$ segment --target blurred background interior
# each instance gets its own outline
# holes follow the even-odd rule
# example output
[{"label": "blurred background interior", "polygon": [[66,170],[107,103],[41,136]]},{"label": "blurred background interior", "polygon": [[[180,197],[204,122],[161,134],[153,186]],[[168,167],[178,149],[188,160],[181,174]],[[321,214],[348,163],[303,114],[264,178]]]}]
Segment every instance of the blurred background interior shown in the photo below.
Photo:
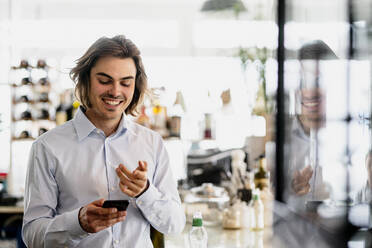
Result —
[{"label": "blurred background interior", "polygon": [[[104,1],[90,0],[0,0],[0,198],[0,247],[23,247],[19,237],[19,225],[22,220],[22,202],[29,150],[33,141],[40,135],[72,118],[79,105],[75,98],[69,72],[75,62],[95,40],[102,36],[125,35],[140,47],[152,94],[146,98],[138,116],[133,120],[160,133],[166,141],[173,172],[178,182],[180,194],[189,223],[182,235],[162,237],[162,245],[166,247],[188,247],[187,236],[193,212],[202,211],[209,235],[209,247],[313,247],[317,245],[326,247],[371,247],[368,231],[371,226],[368,200],[358,201],[358,192],[364,189],[367,181],[366,156],[371,148],[370,122],[371,104],[371,43],[370,38],[372,1],[320,0],[307,1],[295,0],[280,1],[270,0],[108,0]],[[325,124],[311,129],[304,139],[309,145],[303,160],[299,158],[300,150],[290,137],[292,120],[303,114],[301,107],[304,102],[298,95],[304,75],[298,52],[302,46],[314,40],[322,40],[335,53],[336,59],[316,61],[316,87],[321,88],[325,98]],[[312,166],[314,184],[318,165],[328,195],[320,199],[302,197],[303,208],[292,201],[290,164],[293,159]],[[265,212],[265,227],[257,233],[250,228],[251,197],[259,189]],[[280,29],[284,34],[284,47],[277,42]],[[285,51],[285,58],[278,59],[278,49]],[[284,78],[283,88],[277,87],[280,77]],[[284,6],[285,16],[278,14],[280,6]],[[284,65],[283,75],[279,65]],[[284,30],[279,24],[285,22]],[[276,150],[283,155],[277,157]]]}]

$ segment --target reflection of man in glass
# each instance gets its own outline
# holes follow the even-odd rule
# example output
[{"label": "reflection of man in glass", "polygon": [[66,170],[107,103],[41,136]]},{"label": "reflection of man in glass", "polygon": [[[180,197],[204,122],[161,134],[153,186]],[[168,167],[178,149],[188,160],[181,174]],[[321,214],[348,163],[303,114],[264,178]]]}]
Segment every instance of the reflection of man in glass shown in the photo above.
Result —
[{"label": "reflection of man in glass", "polygon": [[296,93],[296,105],[297,113],[291,125],[290,139],[289,160],[290,192],[289,203],[295,207],[303,208],[306,201],[318,201],[326,199],[329,195],[328,189],[323,181],[322,173],[322,169],[318,162],[318,130],[324,126],[326,117],[325,108],[325,93],[320,84],[319,68],[321,60],[336,59],[337,57],[333,52],[324,42],[317,40],[306,44],[302,46],[299,52],[299,57],[301,65],[301,80],[299,89]]}]

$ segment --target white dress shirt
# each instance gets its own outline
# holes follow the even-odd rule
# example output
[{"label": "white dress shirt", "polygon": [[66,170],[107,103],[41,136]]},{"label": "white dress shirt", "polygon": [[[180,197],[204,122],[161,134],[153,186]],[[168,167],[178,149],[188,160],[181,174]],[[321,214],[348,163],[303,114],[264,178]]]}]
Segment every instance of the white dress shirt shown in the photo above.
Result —
[{"label": "white dress shirt", "polygon": [[[131,121],[124,114],[116,132],[108,137],[88,120],[83,111],[79,109],[74,119],[49,131],[40,137],[33,143],[30,154],[26,183],[24,220],[22,233],[25,244],[29,247],[95,247],[99,248],[112,247],[144,248],[153,247],[150,238],[150,224],[159,231],[166,234],[182,232],[185,224],[185,217],[177,190],[177,186],[172,174],[169,163],[168,155],[160,135]],[[118,199],[128,199],[130,202],[125,220],[97,233],[89,234],[82,229],[78,220],[79,208],[101,198],[113,200]],[[124,194],[119,187],[119,179],[115,170],[120,163],[124,164],[131,172],[138,166],[138,160],[147,161],[149,187],[139,198],[132,198]]]},{"label": "white dress shirt", "polygon": [[330,190],[328,184],[324,182],[322,172],[322,166],[320,163],[316,168],[312,168],[313,172],[312,176],[309,181],[310,187],[310,192],[302,196],[296,195],[292,188],[291,184],[295,171],[301,170],[310,165],[310,140],[309,136],[305,132],[296,116],[292,121],[289,135],[290,137],[289,143],[286,148],[287,166],[288,177],[289,177],[287,181],[289,189],[286,191],[286,195],[289,206],[295,210],[301,211],[305,210],[305,205],[307,201],[319,201],[327,199],[329,196],[329,192]]}]

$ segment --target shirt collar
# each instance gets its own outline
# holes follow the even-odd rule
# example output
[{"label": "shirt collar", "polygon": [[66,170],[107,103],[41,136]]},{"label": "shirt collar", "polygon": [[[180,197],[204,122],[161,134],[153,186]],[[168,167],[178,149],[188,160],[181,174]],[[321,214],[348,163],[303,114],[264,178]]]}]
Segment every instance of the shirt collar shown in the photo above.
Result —
[{"label": "shirt collar", "polygon": [[124,112],[123,114],[117,130],[115,133],[115,136],[123,134],[126,131],[130,132],[131,134],[136,135],[133,124],[129,119],[129,118]]},{"label": "shirt collar", "polygon": [[[84,113],[84,112],[81,107],[77,110],[75,117],[73,119],[73,123],[75,127],[78,136],[78,140],[80,141],[87,137],[90,133],[96,129],[95,125],[88,119]],[[127,116],[123,113],[123,115],[120,122],[117,130],[114,135],[115,136],[123,134],[127,129],[131,134],[136,135],[133,125]]]}]

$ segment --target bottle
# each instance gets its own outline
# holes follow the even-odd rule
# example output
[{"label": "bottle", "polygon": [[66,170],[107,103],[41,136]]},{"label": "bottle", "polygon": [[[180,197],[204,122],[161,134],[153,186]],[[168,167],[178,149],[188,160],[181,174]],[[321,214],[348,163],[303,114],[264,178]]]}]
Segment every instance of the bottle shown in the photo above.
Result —
[{"label": "bottle", "polygon": [[156,132],[158,132],[163,138],[167,138],[169,136],[169,132],[167,128],[167,110],[164,103],[164,99],[165,97],[166,91],[165,87],[159,87],[157,88],[150,88],[150,96],[148,100],[150,101],[149,107],[152,110],[147,113],[149,115],[150,121],[150,128]]},{"label": "bottle", "polygon": [[216,105],[211,96],[211,94],[209,90],[207,94],[207,99],[205,105],[204,119],[203,128],[203,138],[206,139],[215,139],[215,116],[214,116]]},{"label": "bottle", "polygon": [[72,103],[72,109],[71,120],[75,115],[80,106],[80,102],[76,100]]},{"label": "bottle", "polygon": [[244,222],[243,224],[244,216],[243,218],[244,212],[244,203],[239,200],[233,204],[233,205],[228,208],[224,209],[223,216],[222,224],[224,229],[239,229],[243,226]]},{"label": "bottle", "polygon": [[39,114],[38,119],[42,120],[46,120],[49,119],[49,110],[44,107],[45,108],[43,108],[39,110]]},{"label": "bottle", "polygon": [[164,248],[165,246],[164,237],[163,233],[162,233],[158,231],[154,228],[151,225],[150,228],[150,237],[154,248]]},{"label": "bottle", "polygon": [[56,125],[60,125],[64,124],[67,120],[68,116],[67,115],[67,108],[65,100],[65,95],[63,92],[60,96],[60,103],[56,109],[56,115],[55,117],[56,121]]},{"label": "bottle", "polygon": [[170,137],[175,137],[180,138],[181,136],[181,126],[182,118],[186,110],[182,94],[179,90],[176,94],[176,99],[172,107],[170,108],[169,113],[169,131]]},{"label": "bottle", "polygon": [[46,61],[43,59],[39,59],[37,62],[37,68],[44,69],[48,68],[47,67]]},{"label": "bottle", "polygon": [[244,181],[244,188],[242,189],[238,189],[238,190],[237,194],[239,199],[249,204],[249,203],[252,198],[252,192],[254,191],[255,187],[254,180],[254,176],[253,172],[246,172],[246,175]]},{"label": "bottle", "polygon": [[189,238],[190,248],[207,248],[208,237],[205,229],[203,226],[202,216],[201,212],[195,212],[193,216],[192,228],[190,232],[189,233]]},{"label": "bottle", "polygon": [[38,82],[39,85],[46,86],[50,85],[50,82],[48,78],[47,77],[43,77],[39,79]]},{"label": "bottle", "polygon": [[250,228],[253,231],[259,231],[263,230],[264,226],[264,206],[260,198],[259,190],[257,190],[253,193],[253,197],[249,204],[249,207],[251,212],[250,221],[251,219]]},{"label": "bottle", "polygon": [[7,192],[6,185],[7,173],[1,172],[0,175],[0,196],[2,196],[2,194]]},{"label": "bottle", "polygon": [[151,124],[150,126],[150,119],[146,113],[146,106],[144,105],[141,106],[141,111],[139,116],[138,117],[136,121],[137,123],[148,128],[150,128]]},{"label": "bottle", "polygon": [[30,120],[32,119],[32,115],[30,110],[25,110],[27,111],[23,111],[21,114],[21,120]]},{"label": "bottle", "polygon": [[269,179],[270,175],[268,171],[266,169],[266,160],[264,155],[261,155],[258,160],[259,166],[258,170],[255,174],[254,179],[256,188],[258,188],[261,190],[263,190],[265,188],[269,188]]},{"label": "bottle", "polygon": [[236,191],[240,189],[243,189],[245,185],[244,180],[247,166],[244,162],[245,155],[244,151],[240,150],[235,150],[231,152],[232,163],[231,161],[232,172],[232,176],[231,179],[232,183],[233,191]]}]

